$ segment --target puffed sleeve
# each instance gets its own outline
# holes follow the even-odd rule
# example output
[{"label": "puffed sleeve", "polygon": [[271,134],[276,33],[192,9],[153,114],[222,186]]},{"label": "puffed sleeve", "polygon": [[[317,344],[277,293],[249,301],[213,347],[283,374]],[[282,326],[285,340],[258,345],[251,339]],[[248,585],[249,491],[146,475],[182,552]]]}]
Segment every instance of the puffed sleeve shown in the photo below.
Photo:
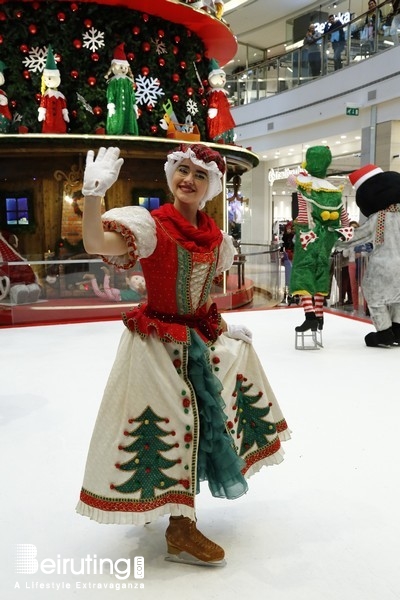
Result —
[{"label": "puffed sleeve", "polygon": [[227,233],[223,232],[223,240],[220,247],[219,257],[217,266],[216,271],[216,275],[220,275],[224,271],[228,270],[232,265],[235,255],[237,252],[233,244],[233,240]]},{"label": "puffed sleeve", "polygon": [[155,251],[157,240],[155,223],[148,210],[142,207],[132,206],[115,208],[108,211],[102,215],[103,227],[105,231],[112,231],[120,233],[124,238],[127,244],[128,251],[125,255],[117,256],[102,256],[104,261],[121,269],[128,269],[133,267],[138,259],[150,256]]}]

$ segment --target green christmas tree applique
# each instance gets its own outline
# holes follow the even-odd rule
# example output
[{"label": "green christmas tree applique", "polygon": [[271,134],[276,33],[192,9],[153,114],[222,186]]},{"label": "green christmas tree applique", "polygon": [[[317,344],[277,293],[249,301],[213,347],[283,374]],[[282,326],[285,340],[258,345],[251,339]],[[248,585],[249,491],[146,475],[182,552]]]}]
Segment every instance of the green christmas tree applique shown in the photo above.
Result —
[{"label": "green christmas tree applique", "polygon": [[243,384],[247,380],[240,373],[237,377],[234,394],[237,399],[236,404],[238,425],[237,429],[238,437],[242,437],[239,453],[241,457],[255,445],[260,448],[267,444],[266,436],[270,436],[276,433],[276,427],[274,423],[264,419],[270,412],[270,404],[262,408],[255,406],[262,395],[262,391],[254,396],[247,394],[254,384]]},{"label": "green christmas tree applique", "polygon": [[167,444],[162,438],[170,435],[172,431],[165,431],[156,424],[167,420],[157,416],[148,406],[141,415],[130,422],[140,423],[134,431],[124,433],[136,439],[130,445],[119,447],[126,452],[134,454],[131,460],[115,466],[122,471],[132,472],[132,476],[120,485],[113,485],[112,488],[122,493],[128,493],[141,492],[140,499],[154,499],[155,489],[164,490],[181,483],[186,487],[185,483],[165,475],[163,471],[170,468],[181,461],[167,459],[163,454],[174,448],[176,444]]}]

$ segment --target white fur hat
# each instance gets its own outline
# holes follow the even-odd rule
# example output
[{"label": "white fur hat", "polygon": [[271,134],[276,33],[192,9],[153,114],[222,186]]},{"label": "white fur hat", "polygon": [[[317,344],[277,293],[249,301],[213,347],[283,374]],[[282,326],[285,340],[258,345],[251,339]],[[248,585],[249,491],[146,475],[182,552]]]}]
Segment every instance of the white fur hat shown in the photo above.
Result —
[{"label": "white fur hat", "polygon": [[211,200],[219,194],[222,190],[222,178],[225,171],[225,163],[221,155],[207,146],[202,144],[194,144],[190,146],[182,143],[179,147],[170,152],[167,156],[167,160],[164,166],[168,186],[172,191],[172,179],[176,169],[181,164],[183,160],[188,159],[196,165],[208,171],[208,186],[205,194],[200,203],[199,208],[203,209],[207,201]]}]

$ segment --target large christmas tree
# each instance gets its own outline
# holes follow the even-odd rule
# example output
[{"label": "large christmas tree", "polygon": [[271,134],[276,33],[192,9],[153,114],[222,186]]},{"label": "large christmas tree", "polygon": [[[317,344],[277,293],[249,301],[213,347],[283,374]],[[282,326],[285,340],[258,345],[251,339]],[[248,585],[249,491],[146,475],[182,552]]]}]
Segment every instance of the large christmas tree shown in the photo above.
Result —
[{"label": "large christmas tree", "polygon": [[66,96],[70,119],[68,133],[92,134],[105,125],[107,108],[105,76],[109,70],[115,48],[121,43],[125,44],[125,50],[136,84],[136,98],[139,110],[139,135],[165,138],[164,115],[171,112],[179,123],[192,122],[199,128],[201,138],[205,140],[205,120],[207,109],[206,91],[209,62],[205,55],[204,44],[198,36],[183,25],[125,7],[92,2],[50,2],[37,0],[18,2],[10,1],[0,4],[0,59],[6,64],[4,85],[13,117],[12,132],[18,132],[22,125],[31,133],[40,132],[41,128],[38,118],[38,108],[41,97],[42,74],[46,64],[48,46],[52,47],[61,77],[60,91]]}]

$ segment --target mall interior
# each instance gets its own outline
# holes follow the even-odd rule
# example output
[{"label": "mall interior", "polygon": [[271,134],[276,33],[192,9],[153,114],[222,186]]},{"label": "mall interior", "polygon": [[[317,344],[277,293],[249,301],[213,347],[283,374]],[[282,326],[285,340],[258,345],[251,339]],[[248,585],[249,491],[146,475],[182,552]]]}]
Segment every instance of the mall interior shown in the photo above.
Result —
[{"label": "mall interior", "polygon": [[[369,163],[385,171],[400,171],[400,33],[395,26],[396,1],[371,4],[367,0],[311,1],[305,0],[228,0],[224,2],[163,0],[23,1],[0,0],[0,125],[0,292],[1,438],[3,494],[0,590],[5,598],[53,599],[133,597],[175,599],[225,598],[255,593],[278,600],[399,600],[398,562],[400,537],[398,465],[397,397],[394,393],[399,347],[366,347],[364,336],[375,330],[361,285],[371,249],[363,247],[358,254],[356,291],[351,287],[345,255],[333,247],[330,262],[330,290],[324,302],[324,329],[299,335],[294,329],[305,319],[299,296],[290,294],[291,258],[286,252],[282,235],[298,216],[298,195],[290,180],[302,171],[308,148],[328,145],[333,156],[325,178],[342,193],[343,205],[351,221],[365,222],[348,175]],[[229,327],[247,327],[252,333],[252,344],[291,431],[291,439],[284,443],[284,461],[251,475],[248,492],[235,501],[212,496],[204,480],[195,501],[198,529],[225,548],[226,566],[220,568],[166,561],[166,516],[145,525],[102,526],[76,513],[88,450],[102,398],[125,328],[123,314],[147,300],[140,260],[127,274],[109,265],[110,286],[119,293],[117,299],[105,294],[105,269],[101,257],[87,253],[82,243],[83,177],[87,150],[118,145],[125,160],[119,179],[102,200],[102,212],[128,204],[152,210],[169,201],[164,172],[165,155],[179,143],[201,141],[220,152],[227,164],[222,191],[205,209],[221,229],[233,236],[236,253],[231,267],[211,284],[212,298]],[[126,45],[127,59],[140,70],[135,75],[140,118],[138,135],[107,133],[104,67],[129,24],[130,37]],[[36,116],[44,91],[39,92],[50,41],[61,72],[61,86],[68,100],[70,121],[66,133],[45,133]],[[207,139],[207,72],[212,57],[226,75],[225,93],[235,125],[231,142]],[[318,33],[319,72],[312,73],[304,37],[311,23]],[[323,32],[331,14],[342,23],[343,40],[338,58],[332,38]],[[118,575],[117,565],[132,564],[129,576]],[[138,557],[144,557],[144,576],[133,569]],[[154,361],[154,378],[163,377],[161,367]],[[7,98],[12,117],[8,118],[1,97]],[[13,281],[16,272],[32,279]]]}]

